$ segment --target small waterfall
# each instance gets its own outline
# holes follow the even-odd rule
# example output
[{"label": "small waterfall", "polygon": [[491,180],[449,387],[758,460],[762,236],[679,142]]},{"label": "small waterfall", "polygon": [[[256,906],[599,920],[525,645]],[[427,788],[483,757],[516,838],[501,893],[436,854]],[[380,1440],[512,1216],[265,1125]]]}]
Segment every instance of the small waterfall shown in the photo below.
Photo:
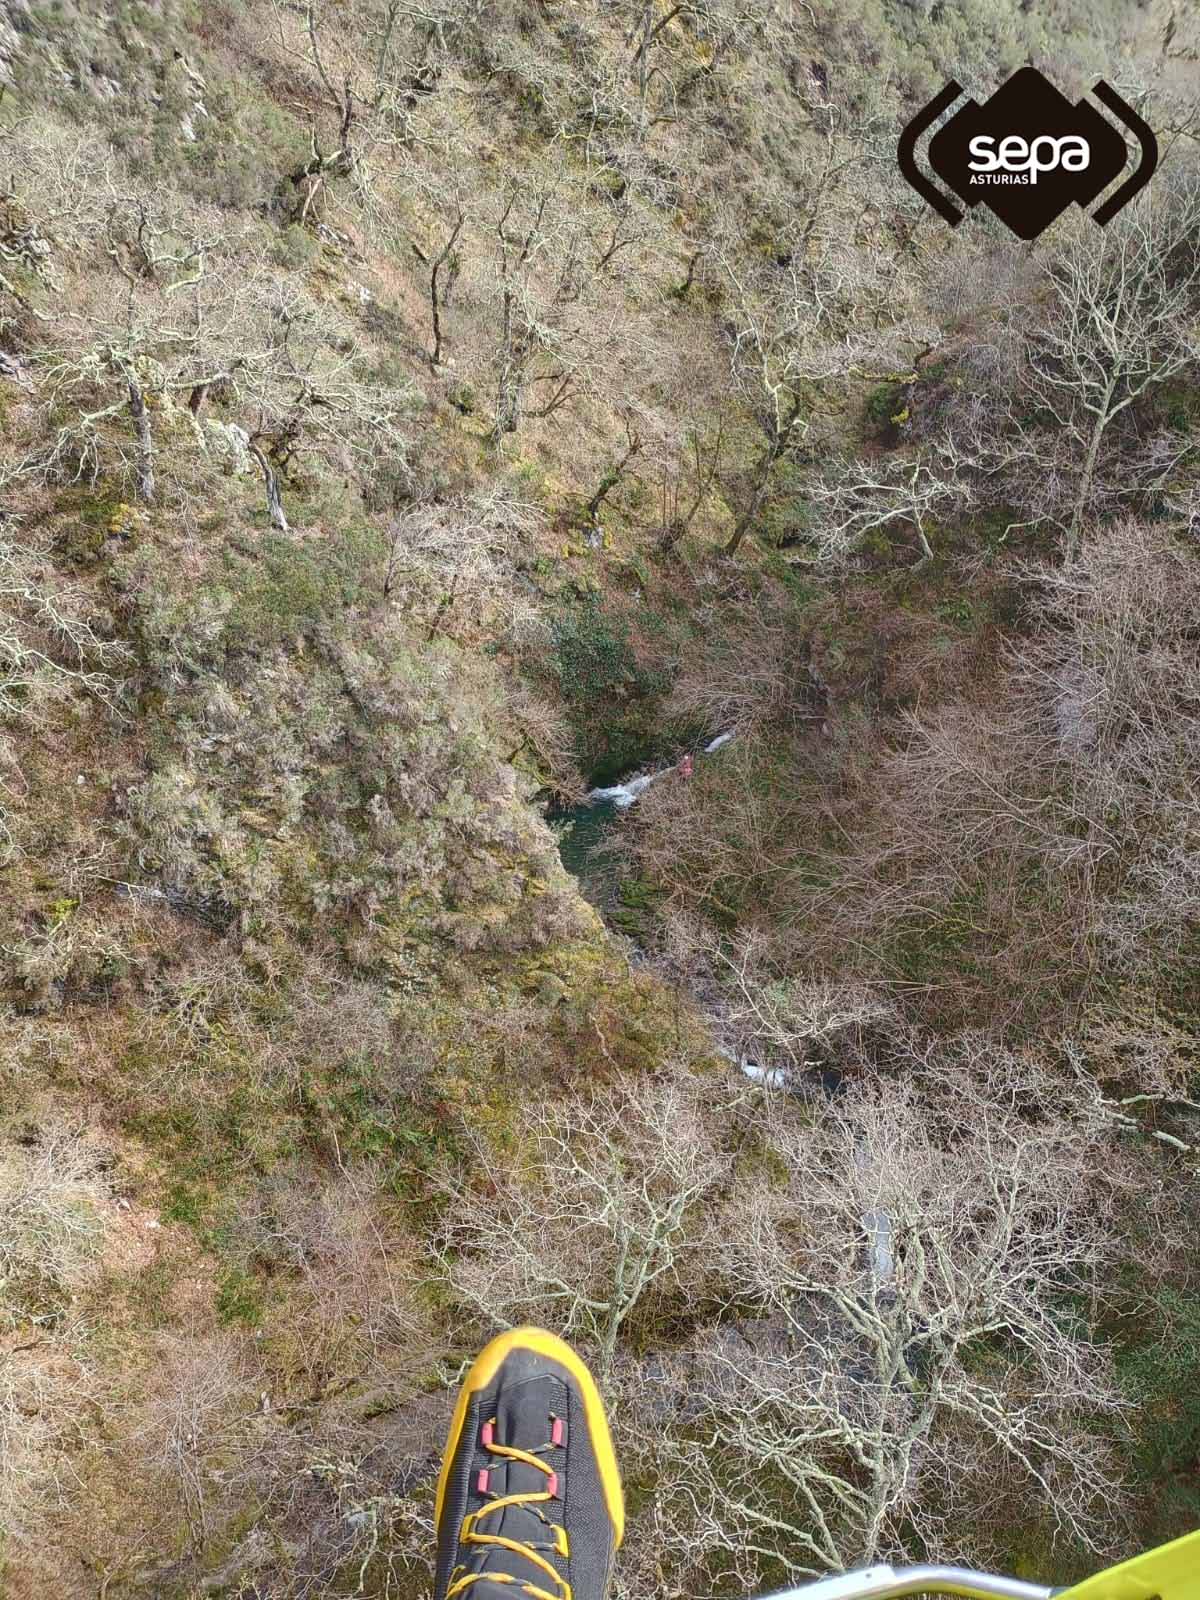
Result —
[{"label": "small waterfall", "polygon": [[597,788],[589,791],[585,798],[590,803],[610,802],[619,809],[628,809],[652,783],[674,769],[667,768],[655,773],[641,775],[617,786]]},{"label": "small waterfall", "polygon": [[[585,796],[585,801],[590,805],[608,802],[620,810],[629,809],[649,786],[668,773],[683,769],[682,776],[690,775],[690,757],[685,755],[680,763],[653,773],[638,775],[619,785],[591,789]],[[736,736],[736,729],[717,734],[700,752],[705,755],[715,753]]]},{"label": "small waterfall", "polygon": [[721,1043],[716,1047],[719,1054],[737,1067],[747,1078],[768,1088],[777,1089],[787,1088],[791,1081],[790,1075],[783,1067],[767,1067],[747,1056],[733,1050]]}]

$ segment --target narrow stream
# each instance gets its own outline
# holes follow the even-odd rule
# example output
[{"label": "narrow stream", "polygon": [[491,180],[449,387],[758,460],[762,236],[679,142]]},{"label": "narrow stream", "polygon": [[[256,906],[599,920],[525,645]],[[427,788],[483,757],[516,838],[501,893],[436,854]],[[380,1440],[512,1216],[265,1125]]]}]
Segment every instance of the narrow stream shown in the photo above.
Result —
[{"label": "narrow stream", "polygon": [[[618,784],[594,788],[577,805],[549,811],[548,818],[557,835],[562,864],[577,880],[585,897],[600,912],[606,923],[638,944],[639,915],[624,895],[630,883],[618,853],[613,849],[614,827],[649,787],[670,773],[683,780],[691,776],[696,760],[714,754],[736,736],[736,729],[718,735],[694,753],[686,753],[676,763],[653,772],[634,773]],[[690,997],[709,1018],[717,1041],[717,1050],[741,1073],[767,1090],[782,1090],[809,1100],[825,1100],[841,1092],[843,1075],[836,1067],[811,1064],[798,1069],[769,1060],[761,1061],[732,1042],[723,1006],[696,992]],[[875,1222],[872,1247],[880,1273],[885,1273],[889,1240],[885,1226]]]},{"label": "narrow stream", "polygon": [[695,759],[715,753],[734,738],[736,729],[718,734],[697,752],[685,752],[677,762],[656,771],[631,774],[618,784],[591,789],[581,802],[569,808],[551,809],[547,816],[557,834],[562,865],[577,879],[586,898],[600,911],[607,921],[621,923],[621,869],[612,847],[612,825],[658,780],[672,773],[684,780],[692,775]]}]

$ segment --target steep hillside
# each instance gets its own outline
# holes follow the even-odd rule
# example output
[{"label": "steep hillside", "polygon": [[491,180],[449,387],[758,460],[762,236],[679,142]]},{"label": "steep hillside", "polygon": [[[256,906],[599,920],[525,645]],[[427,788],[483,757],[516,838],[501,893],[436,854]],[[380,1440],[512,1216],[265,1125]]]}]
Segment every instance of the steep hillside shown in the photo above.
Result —
[{"label": "steep hillside", "polygon": [[[10,0],[0,8],[0,875],[0,1576],[12,1596],[397,1596],[426,1592],[435,1458],[461,1363],[491,1328],[533,1317],[579,1341],[612,1401],[631,1499],[620,1592],[737,1595],[878,1556],[968,1556],[1063,1583],[1121,1549],[1196,1523],[1200,1417],[1186,1383],[1200,1338],[1196,1251],[1200,665],[1196,655],[1200,278],[1196,19],[1161,4],[795,4],[787,0],[405,6],[386,0]],[[951,232],[897,176],[898,128],[951,76],[980,96],[1029,61],[1074,97],[1107,76],[1157,127],[1164,160],[1146,196],[1103,231],[1073,210],[1032,247],[978,217]],[[628,812],[596,812],[589,790],[661,772]],[[880,1282],[867,1220],[884,1215],[897,1248]]]}]

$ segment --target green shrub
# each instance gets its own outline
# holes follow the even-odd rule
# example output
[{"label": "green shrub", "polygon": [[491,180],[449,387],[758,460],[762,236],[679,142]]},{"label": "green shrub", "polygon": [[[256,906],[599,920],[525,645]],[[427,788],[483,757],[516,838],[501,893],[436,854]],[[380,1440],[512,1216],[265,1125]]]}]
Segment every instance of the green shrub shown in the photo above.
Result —
[{"label": "green shrub", "polygon": [[578,706],[602,704],[612,696],[643,696],[661,693],[666,687],[666,676],[660,669],[642,666],[633,647],[630,624],[624,616],[606,608],[599,596],[589,594],[568,605],[555,618],[552,627],[555,675],[566,698]]},{"label": "green shrub", "polygon": [[320,244],[310,231],[296,223],[290,223],[283,226],[273,239],[270,252],[271,258],[278,266],[291,270],[303,271],[312,266],[321,254]]},{"label": "green shrub", "polygon": [[901,383],[883,383],[871,391],[866,400],[864,408],[865,417],[876,431],[885,431],[895,424],[895,420],[905,406],[904,387]]}]

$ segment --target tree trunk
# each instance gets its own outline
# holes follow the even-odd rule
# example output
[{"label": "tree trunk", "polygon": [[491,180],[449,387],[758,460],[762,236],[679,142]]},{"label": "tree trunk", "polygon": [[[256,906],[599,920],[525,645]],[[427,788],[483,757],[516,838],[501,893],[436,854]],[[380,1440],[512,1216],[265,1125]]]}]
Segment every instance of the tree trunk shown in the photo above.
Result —
[{"label": "tree trunk", "polygon": [[259,446],[252,441],[249,446],[250,453],[258,465],[263,475],[268,509],[271,524],[278,530],[285,533],[290,531],[282,503],[277,473]]},{"label": "tree trunk", "polygon": [[519,424],[521,408],[522,387],[518,374],[507,362],[502,372],[498,389],[497,410],[494,434],[497,444],[505,434],[516,432]]},{"label": "tree trunk", "polygon": [[683,300],[687,298],[693,286],[697,269],[705,253],[703,249],[696,249],[691,255],[689,259],[686,276],[682,283],[670,291],[676,299]]},{"label": "tree trunk", "polygon": [[1080,478],[1073,507],[1067,542],[1067,555],[1072,558],[1077,552],[1081,526],[1094,475],[1101,441],[1111,415],[1110,408],[1113,390],[1111,384],[1096,417]]},{"label": "tree trunk", "polygon": [[673,551],[686,531],[686,525],[682,519],[677,518],[666,526],[659,540],[657,549],[659,554],[664,557],[669,556]]},{"label": "tree trunk", "polygon": [[730,538],[725,547],[725,554],[731,556],[736,554],[748,531],[760,512],[765,496],[772,466],[776,458],[776,451],[773,447],[765,452],[761,460],[753,492],[750,501],[740,517]]},{"label": "tree trunk", "polygon": [[765,499],[772,470],[787,450],[799,422],[801,401],[797,395],[792,393],[786,416],[774,422],[767,430],[768,446],[761,457],[750,502],[738,520],[733,533],[725,548],[725,554],[731,556],[736,554],[746,534],[757,517]]},{"label": "tree trunk", "polygon": [[628,447],[621,460],[603,473],[598,486],[586,507],[585,516],[590,521],[594,521],[608,495],[621,480],[629,464],[642,450],[642,438],[631,429],[628,438]]},{"label": "tree trunk", "polygon": [[145,503],[154,500],[155,488],[153,457],[153,443],[149,418],[143,394],[136,382],[130,379],[128,383],[129,405],[137,446],[135,476],[138,497]]},{"label": "tree trunk", "polygon": [[441,310],[442,302],[439,290],[439,272],[450,256],[463,226],[463,218],[460,214],[446,244],[433,264],[430,276],[430,293],[434,344],[431,356],[431,365],[435,367],[441,364],[442,348]]},{"label": "tree trunk", "polygon": [[507,288],[504,295],[504,311],[501,346],[502,358],[497,393],[496,418],[493,433],[495,443],[499,443],[504,434],[516,432],[520,419],[524,387],[524,357],[518,349],[513,330],[513,295]]}]

